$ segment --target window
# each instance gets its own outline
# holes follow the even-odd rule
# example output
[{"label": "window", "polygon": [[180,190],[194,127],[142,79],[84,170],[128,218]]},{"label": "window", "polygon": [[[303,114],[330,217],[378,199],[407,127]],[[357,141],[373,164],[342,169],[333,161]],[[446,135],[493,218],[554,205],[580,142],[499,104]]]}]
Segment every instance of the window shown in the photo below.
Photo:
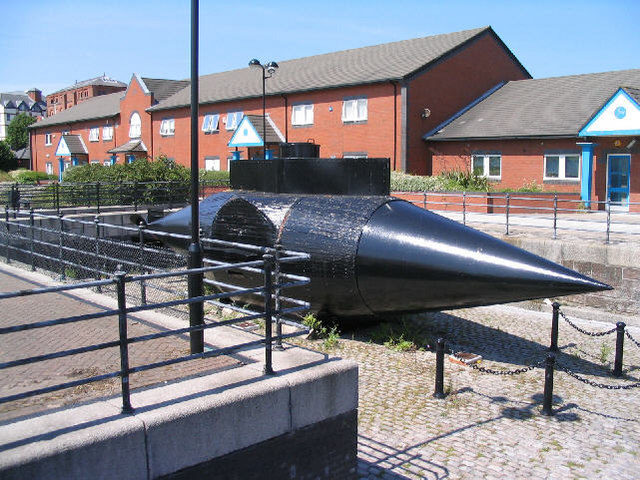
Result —
[{"label": "window", "polygon": [[91,142],[95,142],[99,141],[99,127],[94,127],[89,129],[89,141]]},{"label": "window", "polygon": [[160,134],[164,136],[170,136],[174,135],[175,129],[175,123],[174,118],[166,118],[162,120],[160,128]]},{"label": "window", "polygon": [[368,120],[367,105],[367,98],[358,98],[356,99],[348,99],[343,101],[342,120],[344,123],[353,122],[360,122]]},{"label": "window", "polygon": [[140,115],[136,112],[131,114],[130,121],[129,138],[137,138],[141,137],[141,119]]},{"label": "window", "polygon": [[242,119],[243,115],[243,112],[239,111],[235,112],[228,112],[226,119],[226,129],[229,130],[235,130]]},{"label": "window", "polygon": [[220,158],[217,156],[213,156],[211,157],[205,157],[205,170],[210,171],[220,171]]},{"label": "window", "polygon": [[557,155],[545,155],[544,160],[544,180],[562,180],[579,181],[580,156],[576,154],[559,154]]},{"label": "window", "polygon": [[219,114],[206,114],[203,121],[202,130],[203,132],[208,133],[218,131],[219,121]]},{"label": "window", "polygon": [[108,125],[103,127],[103,133],[102,131],[103,141],[109,141],[113,139],[113,126]]},{"label": "window", "polygon": [[472,172],[479,176],[487,177],[491,179],[501,179],[501,155],[474,155],[472,158]]},{"label": "window", "polygon": [[46,165],[46,173],[49,175],[53,175],[53,166],[52,162],[47,162]]},{"label": "window", "polygon": [[313,104],[306,104],[302,105],[294,105],[292,109],[292,125],[313,125],[314,121],[314,117]]},{"label": "window", "polygon": [[100,164],[100,160],[91,159],[89,163],[93,165],[94,164],[98,164],[98,165]]},{"label": "window", "polygon": [[111,166],[112,164],[112,160],[110,159],[108,159],[103,161],[103,166]]},{"label": "window", "polygon": [[52,134],[50,133],[45,133],[45,145],[48,146],[52,145]]},{"label": "window", "polygon": [[68,130],[66,130],[62,132],[62,135],[69,135],[70,133],[70,131]]}]

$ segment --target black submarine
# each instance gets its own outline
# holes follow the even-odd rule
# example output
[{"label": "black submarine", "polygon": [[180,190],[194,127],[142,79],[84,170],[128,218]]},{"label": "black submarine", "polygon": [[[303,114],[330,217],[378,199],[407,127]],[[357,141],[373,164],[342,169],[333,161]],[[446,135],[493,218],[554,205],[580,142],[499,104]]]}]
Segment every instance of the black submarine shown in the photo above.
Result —
[{"label": "black submarine", "polygon": [[[283,266],[283,271],[311,277],[311,284],[287,291],[288,296],[309,301],[312,311],[320,317],[346,318],[373,317],[496,304],[606,290],[609,286],[486,234],[391,196],[389,158],[336,158],[288,157],[281,154],[280,158],[253,160],[233,160],[230,167],[231,191],[213,194],[200,202],[200,226],[203,236],[270,247],[280,244],[284,249],[310,253],[310,260],[296,266]],[[190,206],[149,224],[149,229],[185,234],[190,231]],[[216,274],[216,280],[244,286],[258,285],[261,280],[242,271]],[[225,249],[205,249],[204,256],[218,260],[231,261],[250,260],[247,253]],[[187,244],[173,243],[173,247],[186,248]]]}]

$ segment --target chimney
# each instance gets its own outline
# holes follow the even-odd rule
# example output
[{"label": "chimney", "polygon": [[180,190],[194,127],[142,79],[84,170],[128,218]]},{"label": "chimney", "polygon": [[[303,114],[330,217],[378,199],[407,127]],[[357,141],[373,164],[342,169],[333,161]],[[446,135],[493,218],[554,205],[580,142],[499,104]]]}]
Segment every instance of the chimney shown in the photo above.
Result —
[{"label": "chimney", "polygon": [[36,102],[40,102],[43,101],[42,98],[42,92],[36,88],[33,88],[27,92],[27,94],[32,100]]}]

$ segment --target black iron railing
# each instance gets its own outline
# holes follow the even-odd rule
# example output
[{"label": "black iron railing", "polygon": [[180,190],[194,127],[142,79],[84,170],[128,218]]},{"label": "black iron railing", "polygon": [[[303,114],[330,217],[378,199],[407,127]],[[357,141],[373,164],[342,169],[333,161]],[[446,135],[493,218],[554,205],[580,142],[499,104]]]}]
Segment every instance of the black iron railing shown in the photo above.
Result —
[{"label": "black iron railing", "polygon": [[[3,204],[15,209],[47,209],[59,211],[70,208],[87,207],[95,208],[99,214],[101,208],[113,206],[134,206],[134,209],[147,205],[166,205],[170,207],[189,204],[190,185],[188,181],[172,181],[138,182],[125,181],[117,183],[61,183],[55,182],[38,185],[16,184],[0,184],[0,198]],[[201,181],[199,185],[199,197],[202,198],[222,188],[228,188],[228,182],[224,180]]]},{"label": "black iron railing", "polygon": [[[193,360],[223,355],[261,346],[265,348],[265,373],[273,373],[272,346],[274,340],[279,344],[287,338],[304,334],[309,330],[294,320],[293,314],[309,309],[309,303],[280,295],[281,290],[308,284],[309,278],[282,272],[281,265],[308,260],[308,254],[206,238],[201,239],[205,246],[247,251],[254,260],[229,262],[207,259],[205,267],[197,269],[180,268],[166,271],[157,262],[153,264],[149,259],[169,254],[166,265],[174,266],[177,253],[145,244],[144,236],[172,236],[182,240],[185,236],[71,219],[48,215],[7,211],[0,230],[5,239],[6,262],[18,259],[32,267],[45,265],[62,277],[69,277],[69,269],[76,269],[86,277],[96,276],[96,280],[59,286],[4,293],[0,294],[0,302],[7,299],[86,288],[105,289],[114,288],[118,304],[117,309],[21,324],[0,328],[0,335],[114,316],[119,318],[119,338],[106,342],[0,363],[0,370],[119,346],[120,370],[23,392],[0,398],[0,404],[120,376],[123,412],[132,412],[129,388],[129,376],[134,373]],[[257,340],[133,367],[129,366],[128,345],[174,335],[187,334],[258,319],[264,320],[265,335]],[[197,302],[228,308],[240,314],[236,317],[134,337],[127,335],[127,319],[130,314],[149,310],[172,309]],[[248,287],[226,283],[210,278],[202,280],[217,291],[206,295],[150,302],[148,292],[150,282],[159,282],[175,279],[183,280],[194,274],[211,274],[229,270],[249,272],[255,278],[263,278],[261,283]],[[114,229],[126,235],[137,234],[139,243],[121,239],[117,241],[100,237],[101,230]],[[248,296],[259,297],[258,307],[251,308],[226,302],[230,299]],[[132,284],[138,284],[139,304],[127,306]],[[178,289],[159,285],[153,291],[169,293],[174,298]],[[81,227],[95,228],[95,236],[77,233]],[[58,228],[38,226],[39,221],[58,222]],[[296,327],[291,333],[282,333],[282,323]],[[277,329],[276,339],[272,334],[273,321]],[[109,267],[118,262],[115,272]],[[78,248],[79,244],[96,248]]]}]

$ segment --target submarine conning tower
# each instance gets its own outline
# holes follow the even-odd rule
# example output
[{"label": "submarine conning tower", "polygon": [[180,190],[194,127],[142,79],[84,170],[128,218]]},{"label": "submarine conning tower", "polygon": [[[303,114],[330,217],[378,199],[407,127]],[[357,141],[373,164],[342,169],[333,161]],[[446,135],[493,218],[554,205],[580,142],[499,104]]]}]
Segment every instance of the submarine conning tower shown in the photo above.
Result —
[{"label": "submarine conning tower", "polygon": [[[287,294],[309,301],[314,312],[341,317],[364,317],[495,304],[603,290],[611,287],[483,233],[389,195],[390,181],[389,158],[325,158],[281,156],[273,159],[233,160],[230,167],[231,191],[213,195],[200,202],[200,224],[205,234],[222,239],[266,246],[281,244],[284,249],[309,252],[311,259],[289,272],[310,276],[311,283]],[[155,223],[153,227],[173,231],[189,228],[190,211],[188,207]],[[241,279],[236,271],[233,279],[219,278],[234,283],[256,283],[248,274]],[[235,253],[204,250],[207,256],[230,259]]]}]

